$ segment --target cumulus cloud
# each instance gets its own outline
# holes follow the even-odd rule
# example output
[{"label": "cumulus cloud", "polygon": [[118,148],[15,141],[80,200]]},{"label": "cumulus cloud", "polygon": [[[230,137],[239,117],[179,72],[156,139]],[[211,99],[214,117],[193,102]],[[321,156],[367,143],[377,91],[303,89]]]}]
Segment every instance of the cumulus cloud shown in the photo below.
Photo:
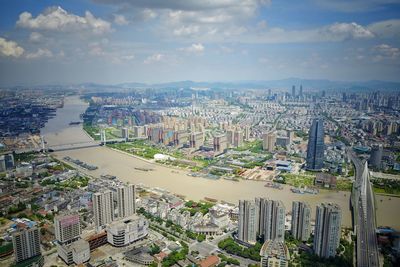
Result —
[{"label": "cumulus cloud", "polygon": [[199,54],[203,52],[204,52],[205,48],[201,43],[195,43],[191,45],[191,46],[179,49],[182,51],[185,51],[186,52]]},{"label": "cumulus cloud", "polygon": [[44,58],[48,58],[53,57],[53,53],[49,50],[45,48],[44,49],[40,48],[35,52],[29,53],[26,56],[27,59],[33,59]]},{"label": "cumulus cloud", "polygon": [[16,42],[9,40],[3,39],[5,38],[0,37],[0,56],[14,57],[18,58],[19,57],[24,53],[24,49],[17,44]]},{"label": "cumulus cloud", "polygon": [[376,46],[372,49],[378,54],[376,54],[376,58],[381,59],[387,58],[391,59],[395,59],[399,58],[400,54],[400,49],[396,47],[391,46],[387,44],[381,44]]},{"label": "cumulus cloud", "polygon": [[158,62],[164,59],[165,56],[163,54],[157,53],[155,54],[154,54],[146,58],[144,61],[145,64],[150,64],[156,62]]},{"label": "cumulus cloud", "polygon": [[323,35],[327,35],[328,39],[330,35],[333,39],[347,40],[350,39],[369,38],[374,37],[374,35],[371,31],[364,27],[358,24],[353,22],[354,23],[334,23],[334,24],[324,28],[319,32]]},{"label": "cumulus cloud", "polygon": [[127,25],[129,23],[127,19],[126,19],[124,15],[119,14],[115,14],[114,17],[114,23],[116,23],[118,25]]},{"label": "cumulus cloud", "polygon": [[80,16],[73,14],[69,13],[65,10],[59,6],[57,7],[53,7],[47,8],[44,12],[40,14],[36,17],[33,17],[31,13],[27,12],[21,13],[17,22],[17,26],[24,28],[38,30],[48,30],[53,31],[72,32],[85,30],[97,34],[103,34],[111,31],[111,24],[108,22],[94,16],[88,11],[85,12],[85,16]]}]

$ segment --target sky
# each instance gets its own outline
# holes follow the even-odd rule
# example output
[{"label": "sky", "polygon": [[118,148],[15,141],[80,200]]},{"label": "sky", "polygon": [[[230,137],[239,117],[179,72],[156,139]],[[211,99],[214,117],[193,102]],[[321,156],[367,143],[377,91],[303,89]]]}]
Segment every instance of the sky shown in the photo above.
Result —
[{"label": "sky", "polygon": [[185,80],[212,81],[276,80],[292,77],[310,79],[325,79],[345,81],[383,80],[390,81],[400,81],[400,0],[172,0],[73,0],[63,1],[41,0],[0,0],[0,86],[52,84],[74,84],[88,82],[107,84],[130,82],[154,83]]}]

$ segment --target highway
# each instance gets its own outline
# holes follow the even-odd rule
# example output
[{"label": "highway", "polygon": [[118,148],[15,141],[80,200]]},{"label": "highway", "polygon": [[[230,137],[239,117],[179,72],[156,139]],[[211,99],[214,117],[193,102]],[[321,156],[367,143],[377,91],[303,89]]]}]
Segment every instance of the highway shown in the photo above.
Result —
[{"label": "highway", "polygon": [[369,177],[368,165],[366,161],[361,159],[355,155],[352,151],[347,151],[355,167],[355,181],[353,185],[352,196],[353,225],[357,236],[356,251],[356,259],[357,263],[356,266],[363,267],[379,267],[379,256],[376,233],[376,223],[375,210],[374,195]]}]

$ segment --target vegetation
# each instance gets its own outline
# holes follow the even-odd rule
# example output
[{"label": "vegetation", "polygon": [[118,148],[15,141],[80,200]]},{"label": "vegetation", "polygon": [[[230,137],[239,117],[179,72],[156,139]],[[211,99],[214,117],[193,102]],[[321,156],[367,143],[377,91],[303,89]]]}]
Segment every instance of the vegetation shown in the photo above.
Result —
[{"label": "vegetation", "polygon": [[186,257],[189,251],[188,245],[186,243],[182,242],[180,242],[183,247],[182,248],[180,251],[174,251],[168,255],[169,256],[163,259],[162,264],[163,267],[167,267],[172,266],[178,262],[178,261],[186,259]]},{"label": "vegetation", "polygon": [[166,153],[162,149],[153,144],[149,144],[144,140],[135,140],[132,142],[109,144],[106,146],[116,149],[135,155],[148,159],[153,159],[155,154],[162,153]]},{"label": "vegetation", "polygon": [[218,243],[218,247],[223,250],[230,254],[236,255],[245,258],[249,258],[255,261],[260,261],[260,257],[259,253],[262,246],[262,244],[258,242],[253,246],[249,248],[245,247],[242,246],[238,244],[231,238],[226,238],[228,239],[223,240]]},{"label": "vegetation", "polygon": [[351,191],[352,189],[352,185],[353,187],[352,181],[348,179],[337,179],[337,184],[336,188],[339,190],[344,191]]},{"label": "vegetation", "polygon": [[309,187],[314,185],[315,175],[298,175],[285,173],[280,175],[283,179],[284,180],[280,180],[275,181],[277,182],[290,185],[297,187],[302,187],[307,186]]},{"label": "vegetation", "polygon": [[189,201],[185,203],[185,207],[187,208],[183,209],[189,211],[191,216],[195,215],[197,212],[201,212],[204,215],[208,213],[210,208],[215,205],[213,203],[205,202],[201,202]]},{"label": "vegetation", "polygon": [[373,184],[373,186],[374,192],[378,193],[387,194],[400,195],[400,180],[396,180],[380,178],[375,178],[371,179],[371,181]]},{"label": "vegetation", "polygon": [[223,254],[218,254],[219,259],[220,257],[221,263],[217,266],[224,266],[228,264],[229,265],[235,265],[239,266],[240,264],[239,260],[232,258],[230,258],[226,256]]},{"label": "vegetation", "polygon": [[87,134],[95,140],[100,140],[100,134],[99,136],[100,129],[98,127],[94,126],[93,126],[89,123],[84,123],[83,126],[83,130],[86,131]]}]

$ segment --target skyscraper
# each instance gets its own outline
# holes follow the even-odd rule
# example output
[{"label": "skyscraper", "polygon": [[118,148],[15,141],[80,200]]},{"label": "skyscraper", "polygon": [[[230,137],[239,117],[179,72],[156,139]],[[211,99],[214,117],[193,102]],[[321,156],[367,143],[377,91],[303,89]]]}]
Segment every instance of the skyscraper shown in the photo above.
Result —
[{"label": "skyscraper", "polygon": [[114,210],[113,195],[111,191],[107,190],[103,192],[98,192],[93,194],[93,207],[94,219],[97,232],[98,231],[102,230],[107,224],[111,223],[114,219]]},{"label": "skyscraper", "polygon": [[325,258],[332,257],[336,255],[336,250],[339,245],[341,233],[341,211],[340,207],[336,204],[328,203],[323,203],[318,205],[316,209],[314,240],[313,244],[314,248],[314,253],[319,256]]},{"label": "skyscraper", "polygon": [[31,259],[37,256],[41,255],[40,244],[40,234],[39,229],[35,226],[31,227],[23,223],[18,223],[16,231],[12,235],[12,239],[14,251],[15,259],[16,263],[20,263],[26,260]]},{"label": "skyscraper", "polygon": [[267,151],[271,152],[275,149],[276,141],[276,133],[273,131],[269,131],[271,132],[265,133],[263,135],[263,150],[267,150]]},{"label": "skyscraper", "polygon": [[303,89],[302,85],[300,85],[299,96],[302,97],[303,95]]},{"label": "skyscraper", "polygon": [[370,157],[368,161],[369,165],[374,169],[378,170],[381,169],[382,163],[381,165],[382,160],[383,148],[382,144],[374,144],[371,149],[370,156]]},{"label": "skyscraper", "polygon": [[313,120],[311,128],[309,132],[309,137],[307,151],[306,166],[308,170],[320,170],[323,168],[324,154],[324,132],[323,119],[317,118]]},{"label": "skyscraper", "polygon": [[135,185],[131,184],[124,186],[119,186],[117,189],[117,199],[118,211],[118,215],[120,218],[124,218],[133,215],[135,212],[135,198],[136,200],[135,191]]},{"label": "skyscraper", "polygon": [[239,200],[239,212],[238,235],[238,239],[245,242],[253,244],[256,243],[258,218],[257,207],[254,201],[246,200]]},{"label": "skyscraper", "polygon": [[295,98],[296,96],[295,84],[294,86],[293,84],[292,89],[292,98]]},{"label": "skyscraper", "polygon": [[311,231],[311,209],[308,203],[304,202],[297,201],[293,201],[292,206],[292,215],[291,230],[293,237],[294,237],[299,240],[303,241],[307,241],[309,239]]},{"label": "skyscraper", "polygon": [[79,214],[71,214],[67,215],[61,216],[56,216],[54,219],[55,236],[59,243],[62,244],[67,244],[72,242],[76,240],[80,237],[81,231],[80,219]]},{"label": "skyscraper", "polygon": [[285,225],[285,208],[282,201],[274,200],[268,200],[264,206],[265,211],[264,212],[265,219],[259,221],[260,224],[264,223],[264,240],[275,240],[284,241]]}]

